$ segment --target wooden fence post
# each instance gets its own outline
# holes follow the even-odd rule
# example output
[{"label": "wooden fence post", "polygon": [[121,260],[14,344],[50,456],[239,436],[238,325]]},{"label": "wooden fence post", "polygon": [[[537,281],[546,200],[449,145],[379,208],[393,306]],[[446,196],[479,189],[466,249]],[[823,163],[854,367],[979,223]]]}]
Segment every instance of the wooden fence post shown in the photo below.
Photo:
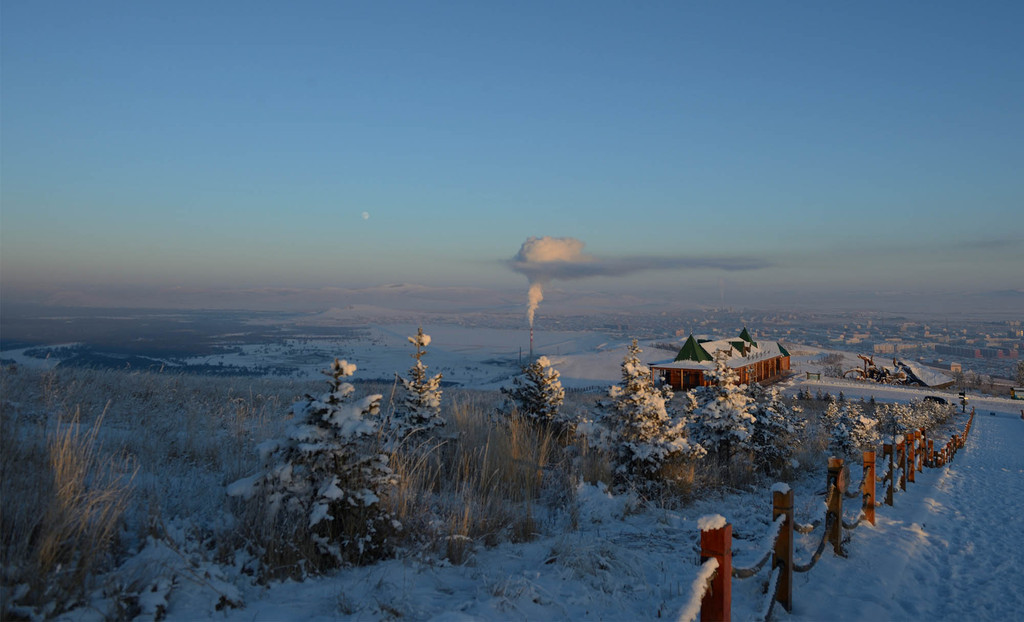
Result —
[{"label": "wooden fence post", "polygon": [[929,438],[927,441],[927,463],[929,467],[934,468],[935,466],[934,440]]},{"label": "wooden fence post", "polygon": [[918,452],[919,458],[917,468],[918,472],[923,472],[924,465],[926,454],[927,441],[926,430],[923,428],[919,430],[918,436],[919,442]]},{"label": "wooden fence post", "polygon": [[702,599],[700,617],[702,621],[728,622],[731,617],[731,589],[732,555],[731,545],[732,533],[732,525],[726,522],[723,526],[713,529],[706,529],[701,526],[701,563],[712,557],[718,560],[718,567],[709,590]]},{"label": "wooden fence post", "polygon": [[864,478],[862,492],[862,509],[868,521],[875,526],[875,507],[876,485],[875,451],[865,451],[863,454],[863,464]]},{"label": "wooden fence post", "polygon": [[906,478],[907,474],[906,463],[906,452],[907,441],[905,435],[902,440],[898,443],[896,448],[897,452],[897,460],[900,471],[899,486],[901,490],[906,490]]},{"label": "wooden fence post", "polygon": [[917,431],[911,431],[907,433],[905,442],[906,444],[906,478],[907,482],[912,483],[916,481],[915,477],[916,471],[916,459],[915,446],[917,438]]},{"label": "wooden fence post", "polygon": [[786,484],[777,484],[773,489],[773,522],[781,515],[785,515],[785,521],[780,530],[774,549],[772,568],[781,568],[776,589],[775,598],[787,611],[792,612],[793,543],[794,513],[793,514],[794,492]]},{"label": "wooden fence post", "polygon": [[831,541],[836,555],[842,555],[841,542],[842,536],[843,498],[846,486],[845,485],[843,469],[843,458],[828,458],[828,479],[826,489],[829,495],[827,502],[828,512],[833,518],[832,524],[829,528],[826,538]]},{"label": "wooden fence post", "polygon": [[893,445],[889,443],[885,443],[883,446],[883,457],[888,456],[888,472],[889,476],[886,491],[885,504],[891,506],[893,505],[893,493],[895,473],[894,469],[893,450]]}]

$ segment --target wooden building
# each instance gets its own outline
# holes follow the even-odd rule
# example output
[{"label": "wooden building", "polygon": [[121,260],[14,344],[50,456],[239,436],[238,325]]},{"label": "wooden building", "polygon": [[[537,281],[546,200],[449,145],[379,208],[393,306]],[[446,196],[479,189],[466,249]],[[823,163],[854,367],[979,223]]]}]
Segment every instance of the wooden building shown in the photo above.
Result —
[{"label": "wooden building", "polygon": [[716,356],[725,357],[727,365],[737,373],[741,384],[757,383],[766,384],[782,378],[790,368],[790,354],[778,342],[757,342],[753,340],[748,330],[744,328],[736,339],[708,340],[698,340],[691,333],[674,360],[649,364],[653,379],[668,384],[675,390],[688,390],[695,387],[713,384],[708,378],[708,372],[714,371]]}]

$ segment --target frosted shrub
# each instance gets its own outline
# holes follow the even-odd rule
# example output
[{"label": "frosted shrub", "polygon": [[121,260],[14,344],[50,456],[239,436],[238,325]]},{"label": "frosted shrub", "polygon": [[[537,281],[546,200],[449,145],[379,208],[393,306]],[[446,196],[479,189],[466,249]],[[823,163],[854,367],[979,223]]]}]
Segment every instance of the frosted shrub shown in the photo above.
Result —
[{"label": "frosted shrub", "polygon": [[506,398],[506,411],[510,413],[513,408],[529,420],[549,426],[563,424],[559,410],[565,400],[565,392],[559,379],[560,373],[552,367],[548,357],[542,356],[523,369],[523,374],[513,379],[511,388],[502,388],[501,392]]},{"label": "frosted shrub", "polygon": [[245,499],[257,497],[261,502],[270,537],[263,552],[265,563],[274,563],[291,555],[297,556],[298,572],[290,572],[301,576],[306,561],[311,565],[304,570],[316,571],[349,563],[364,563],[376,560],[388,552],[391,535],[401,527],[380,501],[398,483],[388,464],[388,457],[380,451],[377,430],[377,417],[382,396],[378,394],[352,400],[354,387],[342,379],[354,373],[356,366],[336,359],[326,373],[330,390],[318,397],[310,396],[292,406],[293,421],[282,438],[261,443],[258,447],[263,465],[263,472],[235,482],[228,487],[228,495]]},{"label": "frosted shrub", "polygon": [[440,385],[442,374],[438,374],[431,377],[427,375],[427,367],[422,361],[426,348],[431,342],[430,336],[423,333],[421,326],[416,335],[407,339],[416,347],[416,352],[412,355],[417,361],[409,372],[409,378],[400,378],[405,394],[404,399],[392,417],[392,428],[402,437],[415,432],[443,425],[444,421],[440,414],[442,392]]},{"label": "frosted shrub", "polygon": [[[835,411],[828,418],[831,424],[830,437],[828,448],[831,455],[849,460],[857,460],[861,458],[861,452],[873,450],[879,442],[878,421],[872,416],[865,414],[859,404],[847,402],[838,405],[833,400],[827,413]],[[834,404],[836,409],[830,409]]]},{"label": "frosted shrub", "polygon": [[638,343],[634,339],[621,365],[622,382],[609,388],[609,400],[600,403],[596,421],[584,421],[577,430],[588,437],[593,445],[609,452],[613,467],[613,482],[619,490],[633,486],[643,490],[650,489],[669,461],[695,459],[705,454],[703,447],[689,442],[686,435],[686,418],[670,415],[666,405],[673,395],[669,387],[655,387],[648,367],[640,362]]},{"label": "frosted shrub", "polygon": [[932,401],[920,401],[918,402],[912,402],[912,406],[917,413],[924,425],[918,427],[929,428],[936,425],[944,424],[954,417],[956,412],[956,407],[952,404],[943,404]]},{"label": "frosted shrub", "polygon": [[914,429],[928,426],[928,422],[924,420],[916,410],[913,404],[897,403],[883,403],[878,405],[875,411],[883,433],[895,436]]},{"label": "frosted shrub", "polygon": [[894,438],[910,430],[929,429],[947,422],[955,415],[956,407],[950,404],[941,404],[928,401],[916,401],[908,403],[885,403],[877,405],[875,411],[878,422],[879,433],[888,438]]}]

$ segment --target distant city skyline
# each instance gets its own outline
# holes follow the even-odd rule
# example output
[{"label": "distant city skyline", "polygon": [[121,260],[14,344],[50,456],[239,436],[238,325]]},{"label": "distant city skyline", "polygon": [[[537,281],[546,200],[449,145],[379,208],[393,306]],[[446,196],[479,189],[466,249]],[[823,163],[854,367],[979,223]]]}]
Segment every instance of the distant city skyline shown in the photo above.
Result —
[{"label": "distant city skyline", "polygon": [[[554,285],[580,299],[592,294],[750,306],[779,299],[839,301],[862,296],[941,300],[996,291],[1024,292],[1024,39],[1024,6],[1019,3],[642,3],[269,3],[3,3],[0,130],[0,293],[4,300],[62,304],[279,308],[321,308],[332,303],[331,293],[398,283],[521,293],[525,307],[528,280],[509,266],[525,239],[545,236],[573,238],[603,264],[631,268]],[[633,269],[641,259],[660,269]]]}]

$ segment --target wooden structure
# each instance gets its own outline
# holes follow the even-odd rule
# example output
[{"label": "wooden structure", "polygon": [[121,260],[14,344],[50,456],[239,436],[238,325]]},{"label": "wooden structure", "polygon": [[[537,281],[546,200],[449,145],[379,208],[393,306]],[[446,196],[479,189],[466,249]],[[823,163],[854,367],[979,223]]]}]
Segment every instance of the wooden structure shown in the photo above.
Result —
[{"label": "wooden structure", "polygon": [[691,334],[673,360],[649,364],[653,379],[669,385],[676,390],[688,390],[695,387],[713,385],[708,376],[715,367],[715,356],[724,357],[728,366],[737,373],[739,384],[760,383],[765,384],[781,378],[790,368],[790,353],[777,342],[755,342],[747,329],[743,328],[738,338],[717,340],[698,340]]}]

